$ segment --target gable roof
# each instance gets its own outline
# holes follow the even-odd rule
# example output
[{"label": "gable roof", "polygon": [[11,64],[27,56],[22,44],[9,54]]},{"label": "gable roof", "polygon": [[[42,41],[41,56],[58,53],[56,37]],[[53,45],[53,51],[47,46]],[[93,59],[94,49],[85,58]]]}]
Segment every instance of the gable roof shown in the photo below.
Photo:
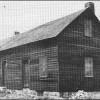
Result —
[{"label": "gable roof", "polygon": [[23,33],[16,36],[14,36],[10,38],[4,40],[0,42],[0,51],[8,49],[22,45],[27,44],[33,42],[34,42],[45,39],[55,37],[67,26],[75,19],[87,9],[83,9],[83,10],[77,12],[59,19],[49,22],[45,24],[41,25],[40,26],[35,28]]}]

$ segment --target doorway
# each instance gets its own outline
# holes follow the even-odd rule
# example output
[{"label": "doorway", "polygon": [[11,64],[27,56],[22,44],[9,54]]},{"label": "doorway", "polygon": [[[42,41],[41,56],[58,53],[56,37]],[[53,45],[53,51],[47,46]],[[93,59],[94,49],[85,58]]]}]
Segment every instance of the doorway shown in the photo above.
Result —
[{"label": "doorway", "polygon": [[22,63],[22,82],[23,88],[29,88],[30,80],[30,71],[29,64],[29,60],[23,60]]},{"label": "doorway", "polygon": [[3,61],[2,64],[2,86],[5,86],[5,73],[6,61]]}]

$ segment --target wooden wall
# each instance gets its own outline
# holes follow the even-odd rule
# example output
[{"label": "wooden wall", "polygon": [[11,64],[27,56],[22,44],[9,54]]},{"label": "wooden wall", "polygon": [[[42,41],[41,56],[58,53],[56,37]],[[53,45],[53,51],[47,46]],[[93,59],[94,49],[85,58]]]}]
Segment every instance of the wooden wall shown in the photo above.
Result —
[{"label": "wooden wall", "polygon": [[[48,74],[46,78],[43,78],[39,77],[39,64],[33,64],[35,65],[29,64],[30,72],[30,84],[29,88],[38,91],[58,91],[58,48],[56,42],[57,41],[53,39],[49,39],[47,40],[40,41],[38,42],[32,43],[18,47],[11,49],[0,52],[0,63],[3,62],[1,61],[7,60],[7,65],[5,69],[5,83],[7,87],[7,88],[14,89],[22,89],[23,87],[22,80],[23,82],[22,75],[22,60],[27,59],[30,61],[32,59],[39,59],[39,57],[43,56],[47,58],[47,74]],[[2,68],[1,63],[0,66],[0,78],[2,81]],[[1,80],[0,83],[1,85]]]},{"label": "wooden wall", "polygon": [[[76,91],[80,90],[91,91],[100,91],[100,26],[94,16],[88,12],[88,13],[81,15],[81,17],[77,18],[69,27],[62,31],[62,34],[60,35],[59,36],[58,49],[59,47],[58,54],[60,56],[58,56],[60,76],[59,75],[60,88],[59,88],[61,92],[68,91]],[[85,57],[92,57],[93,59],[93,63],[94,77],[85,77],[85,70],[84,72],[85,65],[84,61]],[[84,19],[89,17],[92,21],[92,27],[93,37],[90,37],[84,36]],[[91,15],[88,15],[89,14]]]},{"label": "wooden wall", "polygon": [[[91,13],[88,13],[84,14],[80,17],[76,19],[73,23],[68,26],[70,27],[65,28],[60,35],[56,38],[49,39],[21,46],[11,49],[0,52],[0,63],[3,63],[2,62],[2,61],[7,60],[7,65],[5,69],[5,83],[7,87],[7,88],[14,89],[21,89],[23,88],[22,69],[22,61],[27,58],[30,62],[31,59],[37,59],[43,56],[47,58],[47,69],[48,77],[44,78],[39,77],[39,64],[31,65],[29,63],[30,73],[30,81],[29,88],[38,91],[62,91],[60,92],[69,91],[76,91],[80,90],[91,91],[100,91],[100,27],[97,22],[97,21],[94,16],[93,18]],[[84,70],[84,58],[86,57],[93,57],[93,61],[94,77],[89,78],[85,77]],[[93,33],[93,37],[90,37],[84,36],[84,17],[87,18],[88,16],[92,19],[92,23],[93,29],[92,28]],[[0,81],[2,79],[2,68],[1,64],[0,64]],[[3,81],[1,81],[0,82],[0,86],[2,82]]]}]

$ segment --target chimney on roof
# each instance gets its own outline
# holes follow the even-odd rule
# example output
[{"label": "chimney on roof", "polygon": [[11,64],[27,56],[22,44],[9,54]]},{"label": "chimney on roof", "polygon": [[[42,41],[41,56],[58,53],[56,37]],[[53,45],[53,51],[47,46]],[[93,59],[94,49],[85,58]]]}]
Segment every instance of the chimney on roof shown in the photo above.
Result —
[{"label": "chimney on roof", "polygon": [[15,30],[14,35],[16,35],[20,34],[20,32],[16,31]]},{"label": "chimney on roof", "polygon": [[85,8],[89,8],[95,13],[94,3],[92,2],[89,2],[85,3],[84,7],[85,5]]}]

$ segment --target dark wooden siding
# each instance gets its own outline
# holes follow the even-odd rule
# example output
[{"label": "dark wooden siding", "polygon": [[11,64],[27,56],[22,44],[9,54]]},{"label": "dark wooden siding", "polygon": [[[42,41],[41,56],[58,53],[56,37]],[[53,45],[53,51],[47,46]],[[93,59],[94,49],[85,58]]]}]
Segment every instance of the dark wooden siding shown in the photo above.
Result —
[{"label": "dark wooden siding", "polygon": [[[91,91],[100,91],[100,56],[100,27],[95,17],[89,17],[92,21],[92,27],[93,37],[90,37],[84,36],[84,18],[86,18],[89,16],[87,15],[82,16],[75,20],[69,27],[64,30],[63,30],[61,35],[59,35],[58,50],[59,60],[60,80],[60,91],[76,91],[80,90]],[[93,59],[93,61],[94,77],[89,77],[91,78],[85,77],[84,66],[84,61],[85,57],[92,57]]]},{"label": "dark wooden siding", "polygon": [[[27,59],[30,61],[32,59],[39,59],[39,57],[44,56],[47,58],[47,70],[48,76],[45,78],[40,78],[39,75],[39,64],[29,65],[30,69],[30,89],[36,90],[39,91],[58,91],[58,49],[57,45],[56,40],[50,39],[41,41],[33,43],[32,43],[18,47],[11,49],[3,51],[0,54],[0,62],[4,61],[2,60],[7,60],[7,64],[5,74],[6,75],[5,82],[7,87],[11,89],[21,89],[23,88],[22,83],[22,60]],[[0,79],[2,79],[2,68],[0,64]],[[1,80],[0,83],[1,85]]]}]

